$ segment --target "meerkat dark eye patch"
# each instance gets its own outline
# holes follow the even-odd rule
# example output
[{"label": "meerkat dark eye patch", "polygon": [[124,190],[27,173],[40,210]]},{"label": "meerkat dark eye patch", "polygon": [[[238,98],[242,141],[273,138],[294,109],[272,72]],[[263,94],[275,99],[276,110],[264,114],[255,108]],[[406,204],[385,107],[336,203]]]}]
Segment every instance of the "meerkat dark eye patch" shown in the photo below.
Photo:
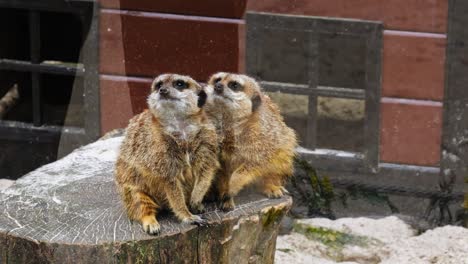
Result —
[{"label": "meerkat dark eye patch", "polygon": [[238,91],[242,90],[242,86],[237,82],[236,81],[232,81],[228,83],[228,87],[232,90],[234,91]]},{"label": "meerkat dark eye patch", "polygon": [[180,90],[188,88],[188,83],[182,80],[175,80],[173,83],[173,87]]},{"label": "meerkat dark eye patch", "polygon": [[201,90],[198,94],[198,100],[197,105],[199,108],[204,107],[202,106],[206,103],[207,97],[207,95],[205,91],[203,90]]},{"label": "meerkat dark eye patch", "polygon": [[160,81],[158,82],[154,85],[154,89],[157,90],[158,90],[162,87],[163,83],[164,82]]}]

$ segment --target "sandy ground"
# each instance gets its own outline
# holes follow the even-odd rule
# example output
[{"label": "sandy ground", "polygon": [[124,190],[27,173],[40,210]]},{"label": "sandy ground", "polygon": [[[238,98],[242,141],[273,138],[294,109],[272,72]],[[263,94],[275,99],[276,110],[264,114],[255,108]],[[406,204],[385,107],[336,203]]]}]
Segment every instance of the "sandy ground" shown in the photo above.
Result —
[{"label": "sandy ground", "polygon": [[468,229],[455,226],[449,226],[441,227],[419,234],[408,225],[394,215],[383,219],[355,218],[343,218],[334,221],[322,218],[299,220],[294,224],[294,230],[291,234],[278,237],[275,263],[284,264],[298,263],[311,264],[349,263],[420,264],[431,264],[435,263],[446,264],[463,264],[468,263]]}]

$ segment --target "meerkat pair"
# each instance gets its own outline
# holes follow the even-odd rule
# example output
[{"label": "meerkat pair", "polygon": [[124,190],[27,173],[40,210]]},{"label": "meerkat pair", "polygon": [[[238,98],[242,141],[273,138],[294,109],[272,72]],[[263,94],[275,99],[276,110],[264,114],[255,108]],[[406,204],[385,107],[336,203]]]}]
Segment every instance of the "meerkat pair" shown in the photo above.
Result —
[{"label": "meerkat pair", "polygon": [[190,77],[173,74],[161,75],[154,80],[148,102],[149,109],[131,119],[120,152],[116,165],[116,181],[129,217],[140,222],[147,233],[156,235],[161,229],[156,217],[159,210],[169,207],[181,221],[194,224],[204,224],[205,220],[191,212],[203,212],[203,198],[213,182],[223,210],[232,210],[234,206],[233,198],[245,185],[256,184],[268,197],[281,197],[286,191],[283,186],[286,178],[292,175],[294,151],[296,144],[296,137],[294,131],[285,125],[278,109],[262,91],[257,82],[248,76],[224,73],[217,73],[211,77],[205,90]]}]

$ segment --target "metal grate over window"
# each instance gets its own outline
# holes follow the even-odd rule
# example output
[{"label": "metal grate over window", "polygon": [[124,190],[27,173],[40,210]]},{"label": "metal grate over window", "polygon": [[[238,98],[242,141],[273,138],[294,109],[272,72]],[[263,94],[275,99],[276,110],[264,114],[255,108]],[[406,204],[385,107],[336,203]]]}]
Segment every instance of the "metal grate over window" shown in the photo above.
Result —
[{"label": "metal grate over window", "polygon": [[377,22],[284,15],[251,12],[247,14],[247,35],[246,60],[247,72],[259,80],[263,88],[280,107],[287,123],[298,132],[302,147],[300,151],[320,169],[377,171],[379,158],[379,149],[380,68],[382,44],[382,25]]},{"label": "metal grate over window", "polygon": [[97,138],[100,132],[99,120],[98,73],[97,10],[93,1],[58,1],[54,0],[33,2],[20,0],[12,1],[0,0],[0,32],[2,39],[0,46],[0,99],[15,86],[19,92],[19,100],[0,118],[0,147],[8,150],[9,156],[0,156],[1,163],[10,165],[2,169],[2,175],[14,178],[38,166],[52,161],[76,147]]}]

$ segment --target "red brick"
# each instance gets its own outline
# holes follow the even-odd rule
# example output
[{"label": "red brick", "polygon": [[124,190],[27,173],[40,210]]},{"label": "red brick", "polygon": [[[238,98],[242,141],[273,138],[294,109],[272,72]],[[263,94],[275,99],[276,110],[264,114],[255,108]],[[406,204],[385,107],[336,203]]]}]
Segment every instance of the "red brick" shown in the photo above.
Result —
[{"label": "red brick", "polygon": [[389,31],[385,31],[384,36],[383,69],[383,77],[382,90],[383,96],[390,97],[410,98],[419,99],[437,100],[441,101],[443,99],[444,87],[445,63],[445,52],[446,40],[445,35],[402,32]]},{"label": "red brick", "polygon": [[257,11],[292,14],[321,16],[336,17],[383,21],[385,28],[390,29],[427,32],[446,32],[446,26],[448,7],[448,0],[357,0],[292,0],[288,1],[276,0],[253,0],[248,2],[247,7],[248,11]]},{"label": "red brick", "polygon": [[116,76],[100,75],[100,90],[101,126],[101,130],[102,134],[117,128],[122,128],[126,127],[130,118],[147,108],[146,99],[150,91],[151,79],[137,78],[129,78]]},{"label": "red brick", "polygon": [[407,164],[434,166],[438,166],[440,159],[440,152],[442,121],[442,104],[437,102],[384,98],[381,107],[381,130],[380,159],[385,162]]},{"label": "red brick", "polygon": [[180,14],[195,15],[215,17],[236,18],[240,18],[244,15],[247,0],[199,0],[195,1],[179,0],[137,0],[139,1],[131,0],[100,0],[101,6],[105,8],[109,8],[127,10],[150,11],[156,12]]},{"label": "red brick", "polygon": [[106,74],[152,77],[167,72],[175,72],[190,75],[200,81],[204,81],[213,73],[219,71],[237,72],[241,67],[239,40],[240,34],[244,24],[243,20],[214,18],[207,18],[139,12],[132,12],[112,10],[102,10],[100,25],[100,72]]}]

